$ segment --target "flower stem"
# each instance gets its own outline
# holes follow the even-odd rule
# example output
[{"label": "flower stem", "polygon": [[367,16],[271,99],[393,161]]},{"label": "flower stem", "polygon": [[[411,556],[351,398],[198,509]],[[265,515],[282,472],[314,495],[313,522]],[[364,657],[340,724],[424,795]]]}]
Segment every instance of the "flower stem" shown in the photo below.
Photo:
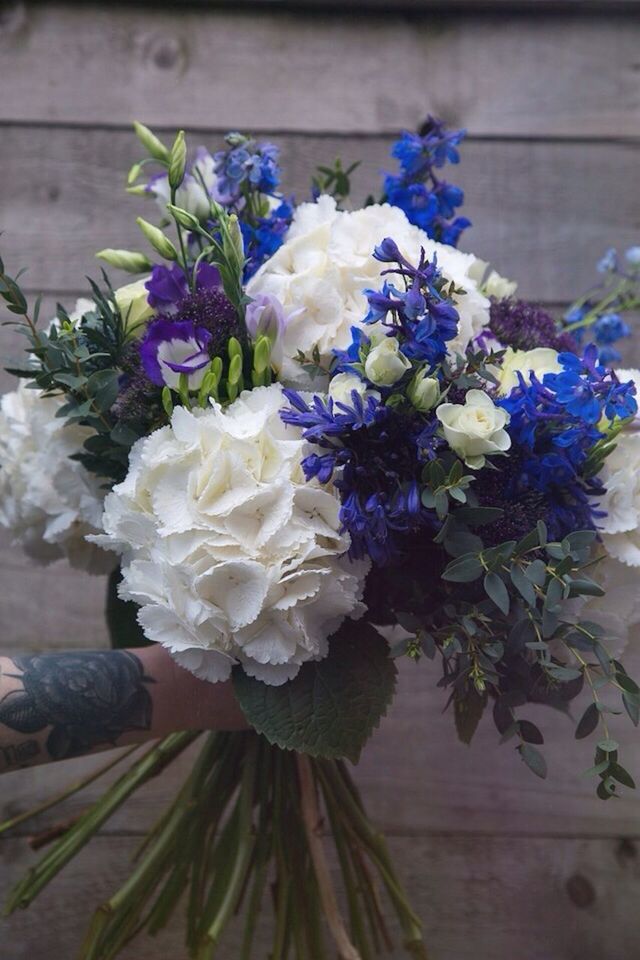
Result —
[{"label": "flower stem", "polygon": [[321,839],[318,833],[320,818],[317,802],[316,788],[309,758],[301,753],[296,755],[299,780],[302,812],[308,845],[319,887],[320,895],[326,919],[337,948],[341,960],[363,960],[349,938],[337,901]]}]

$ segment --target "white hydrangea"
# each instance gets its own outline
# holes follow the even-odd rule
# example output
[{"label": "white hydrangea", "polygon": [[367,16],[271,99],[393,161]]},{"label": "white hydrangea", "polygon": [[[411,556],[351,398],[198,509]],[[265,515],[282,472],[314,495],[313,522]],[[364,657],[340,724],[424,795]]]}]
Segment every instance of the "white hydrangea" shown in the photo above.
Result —
[{"label": "white hydrangea", "polygon": [[612,556],[626,564],[635,567],[640,566],[640,432],[630,431],[618,435],[616,447],[606,460],[602,478],[606,488],[606,494],[599,500],[598,507],[607,513],[599,522],[605,547]]},{"label": "white hydrangea", "polygon": [[473,273],[475,257],[429,239],[425,233],[410,223],[400,209],[387,204],[375,205],[351,212],[337,210],[335,200],[327,195],[321,195],[316,203],[304,203],[297,208],[285,243],[260,269],[248,285],[248,294],[269,293],[276,296],[288,314],[299,311],[288,323],[284,336],[284,361],[282,376],[284,380],[300,384],[306,383],[306,375],[294,359],[299,349],[310,355],[314,347],[318,347],[322,361],[329,362],[333,349],[344,349],[351,341],[350,327],[361,326],[368,309],[363,289],[380,286],[382,271],[389,265],[378,262],[373,256],[374,247],[386,237],[392,237],[405,257],[417,263],[422,247],[431,259],[435,254],[444,276],[465,292],[453,296],[460,315],[459,335],[450,345],[450,351],[464,351],[469,341],[489,323],[489,301],[480,291]]},{"label": "white hydrangea", "polygon": [[348,560],[349,538],[339,532],[339,501],[333,488],[306,482],[300,465],[307,449],[299,430],[283,424],[278,413],[284,402],[279,384],[245,392],[225,410],[213,402],[207,410],[176,408],[170,423],[133,446],[128,477],[107,496],[103,521],[105,533],[94,540],[123,554],[122,597],[140,603],[139,620],[148,638],[165,646],[183,666],[211,682],[228,678],[233,665],[239,661],[249,674],[271,684],[280,684],[295,676],[303,662],[327,655],[327,639],[346,617],[362,615],[361,597],[367,565]]},{"label": "white hydrangea", "polygon": [[21,544],[28,555],[40,562],[48,563],[65,556],[73,566],[94,573],[105,573],[114,566],[113,557],[84,540],[85,534],[100,532],[104,495],[100,481],[91,475],[81,464],[69,457],[79,451],[90,432],[87,428],[67,423],[56,415],[64,400],[59,397],[45,397],[40,391],[28,388],[22,381],[17,390],[4,395],[0,402],[0,524],[11,532],[14,542]]}]

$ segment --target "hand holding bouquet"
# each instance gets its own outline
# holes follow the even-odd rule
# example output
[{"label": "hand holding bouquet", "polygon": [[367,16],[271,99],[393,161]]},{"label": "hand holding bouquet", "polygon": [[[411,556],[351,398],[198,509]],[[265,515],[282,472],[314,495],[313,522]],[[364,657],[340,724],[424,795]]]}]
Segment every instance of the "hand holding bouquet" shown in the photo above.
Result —
[{"label": "hand holding bouquet", "polygon": [[[462,134],[430,119],[420,134],[404,133],[393,149],[401,170],[386,177],[380,202],[348,210],[350,168],[320,166],[310,201],[297,204],[280,193],[276,147],[231,133],[222,152],[189,155],[181,132],[170,149],[141,124],[136,131],[148,155],[129,172],[130,191],[159,201],[162,225],[137,220],[159,263],[136,251],[109,249],[98,254],[108,265],[144,275],[125,287],[92,284],[91,298],[43,329],[0,262],[0,292],[27,338],[27,362],[15,370],[24,384],[3,399],[0,427],[0,518],[33,555],[46,561],[62,556],[96,571],[110,567],[110,612],[117,643],[158,642],[187,670],[212,683],[231,678],[241,707],[257,734],[211,734],[171,809],[151,831],[129,881],[95,916],[82,957],[111,958],[141,929],[160,930],[188,889],[188,944],[192,957],[212,957],[228,919],[245,904],[246,928],[242,957],[248,957],[265,888],[273,880],[275,931],[271,957],[324,958],[323,913],[341,958],[365,960],[390,942],[376,887],[385,887],[411,956],[426,957],[419,924],[348,772],[394,696],[394,655],[437,661],[460,738],[468,743],[485,711],[535,775],[546,776],[541,733],[525,713],[527,703],[546,703],[566,712],[586,684],[592,699],[578,718],[576,737],[599,731],[592,772],[603,800],[634,784],[607,724],[619,706],[638,725],[640,691],[619,660],[616,616],[601,582],[635,605],[634,567],[640,565],[635,376],[610,370],[614,341],[628,331],[620,314],[638,304],[639,258],[632,249],[622,267],[611,252],[603,266],[606,280],[557,322],[542,308],[514,298],[515,286],[454,246],[469,221],[455,213],[464,198],[438,171],[457,158]],[[171,737],[140,759],[60,841],[15,891],[10,907],[25,906],[140,783],[192,742],[189,734]],[[348,924],[342,918],[318,830],[325,810],[347,897]],[[160,171],[145,184],[136,183],[151,163]],[[581,342],[591,326],[597,342]]]}]

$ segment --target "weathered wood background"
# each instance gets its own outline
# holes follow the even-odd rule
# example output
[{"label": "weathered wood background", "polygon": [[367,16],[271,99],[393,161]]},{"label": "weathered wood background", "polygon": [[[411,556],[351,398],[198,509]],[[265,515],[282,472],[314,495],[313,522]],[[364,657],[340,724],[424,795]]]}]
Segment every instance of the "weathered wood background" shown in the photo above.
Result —
[{"label": "weathered wood background", "polygon": [[[610,245],[622,247],[640,239],[640,22],[637,5],[616,3],[528,4],[525,14],[507,0],[494,3],[391,3],[375,12],[353,3],[339,14],[311,1],[287,10],[265,0],[258,4],[186,5],[0,4],[0,224],[3,253],[12,268],[29,264],[28,288],[44,292],[47,310],[59,299],[71,303],[94,266],[93,250],[135,243],[140,202],[125,195],[123,176],[138,151],[128,126],[134,117],[167,130],[186,125],[195,141],[213,145],[228,127],[268,133],[282,145],[288,187],[305,196],[311,166],[323,159],[364,160],[356,178],[356,197],[363,197],[386,164],[391,137],[403,126],[414,127],[428,111],[469,129],[456,179],[467,189],[466,211],[475,223],[464,243],[521,283],[522,293],[559,307],[590,282],[596,258]],[[547,783],[533,778],[487,726],[470,749],[458,745],[428,664],[405,665],[394,711],[368,749],[357,775],[376,819],[386,829],[425,925],[435,960],[637,960],[640,931],[639,801],[632,795],[609,805],[596,800],[579,772],[590,764],[590,744],[574,745],[570,724],[543,715],[542,725],[554,732]],[[176,770],[143,791],[43,896],[37,909],[4,922],[0,930],[2,960],[67,960],[74,956],[91,909],[125,874],[128,854],[179,782]],[[45,570],[32,567],[5,540],[1,555],[0,651],[104,645],[103,583],[58,566]],[[100,761],[94,760],[12,774],[1,781],[0,818],[25,809]],[[23,835],[0,841],[2,892],[33,862]],[[173,960],[184,955],[178,925],[163,938],[138,944],[127,955],[138,960]],[[620,737],[629,742],[640,773],[637,732],[621,724]],[[2,359],[15,358],[19,343],[3,328]],[[238,953],[233,935],[220,956],[232,960]],[[87,800],[69,802],[61,815],[72,816]],[[12,386],[3,374],[0,389]]]}]

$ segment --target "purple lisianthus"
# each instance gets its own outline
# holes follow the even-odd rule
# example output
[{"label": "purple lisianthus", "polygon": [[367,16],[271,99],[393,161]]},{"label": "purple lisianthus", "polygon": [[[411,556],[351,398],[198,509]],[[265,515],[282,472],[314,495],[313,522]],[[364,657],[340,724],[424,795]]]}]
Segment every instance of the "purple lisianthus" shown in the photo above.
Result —
[{"label": "purple lisianthus", "polygon": [[149,325],[145,336],[140,345],[140,354],[143,367],[150,380],[158,386],[178,387],[181,374],[187,374],[189,389],[198,389],[210,363],[209,345],[213,336],[206,328],[197,326],[191,321],[175,321],[165,318],[160,318]]},{"label": "purple lisianthus", "polygon": [[[175,305],[185,298],[190,292],[187,278],[182,268],[175,263],[171,268],[160,264],[153,267],[150,278],[145,285],[148,292],[148,302],[153,307],[165,310]],[[198,268],[196,280],[196,290],[220,288],[221,282],[219,272],[215,266],[205,262],[201,262]]]}]

